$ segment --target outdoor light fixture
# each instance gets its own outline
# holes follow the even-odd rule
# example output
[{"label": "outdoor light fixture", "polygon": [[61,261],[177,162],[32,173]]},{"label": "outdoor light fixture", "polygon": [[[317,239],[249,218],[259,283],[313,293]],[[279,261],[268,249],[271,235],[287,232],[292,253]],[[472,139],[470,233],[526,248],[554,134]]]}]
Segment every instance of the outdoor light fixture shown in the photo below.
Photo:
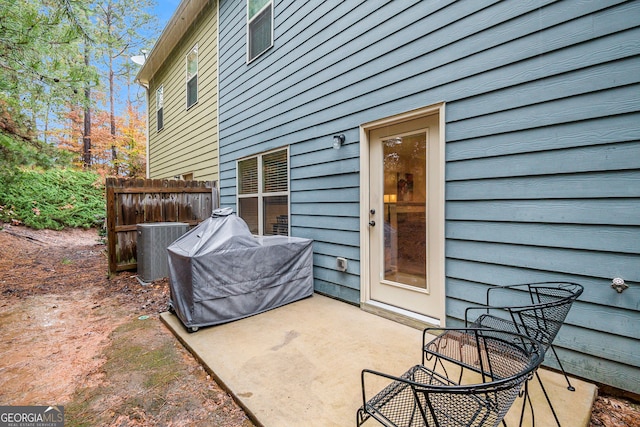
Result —
[{"label": "outdoor light fixture", "polygon": [[337,150],[338,149],[344,144],[345,140],[345,136],[342,134],[338,135],[333,136],[333,148]]}]

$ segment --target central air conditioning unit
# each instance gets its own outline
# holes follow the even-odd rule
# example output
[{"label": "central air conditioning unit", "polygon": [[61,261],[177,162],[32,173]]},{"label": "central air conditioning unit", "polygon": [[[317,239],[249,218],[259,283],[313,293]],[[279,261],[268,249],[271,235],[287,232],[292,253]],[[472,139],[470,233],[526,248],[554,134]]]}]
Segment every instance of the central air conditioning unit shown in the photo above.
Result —
[{"label": "central air conditioning unit", "polygon": [[167,247],[173,242],[184,234],[190,229],[188,223],[168,222],[161,222],[157,223],[137,224],[137,269],[139,278],[144,282],[151,282],[155,280],[169,276]]}]

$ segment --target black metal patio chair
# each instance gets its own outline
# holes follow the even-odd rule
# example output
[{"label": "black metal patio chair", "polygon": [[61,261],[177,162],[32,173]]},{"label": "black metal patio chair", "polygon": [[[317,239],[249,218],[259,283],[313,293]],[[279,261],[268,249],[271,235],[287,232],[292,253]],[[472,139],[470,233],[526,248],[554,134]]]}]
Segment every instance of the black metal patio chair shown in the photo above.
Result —
[{"label": "black metal patio chair", "polygon": [[[540,342],[544,347],[545,351],[551,349],[567,382],[569,390],[575,391],[552,344],[566,317],[573,303],[582,293],[584,289],[582,285],[568,282],[540,282],[536,283],[492,287],[487,290],[486,305],[466,308],[465,313],[465,326],[488,328],[523,334],[528,336]],[[560,425],[557,415],[537,371],[535,374],[558,426]],[[533,417],[533,406],[527,394],[528,401]],[[524,414],[524,404],[520,424]],[[480,312],[475,316],[471,315]]]},{"label": "black metal patio chair", "polygon": [[[451,328],[439,329],[427,328],[423,334],[423,350],[422,363],[414,366],[399,377],[368,369],[363,370],[361,375],[363,404],[357,411],[357,427],[372,419],[386,426],[408,427],[431,426],[496,426],[501,422],[523,387],[544,358],[544,351],[541,344],[527,336],[489,329],[463,328]],[[367,399],[368,390],[374,387],[367,381],[384,382],[383,389],[372,397]],[[427,341],[429,334],[443,332],[434,339]]]}]

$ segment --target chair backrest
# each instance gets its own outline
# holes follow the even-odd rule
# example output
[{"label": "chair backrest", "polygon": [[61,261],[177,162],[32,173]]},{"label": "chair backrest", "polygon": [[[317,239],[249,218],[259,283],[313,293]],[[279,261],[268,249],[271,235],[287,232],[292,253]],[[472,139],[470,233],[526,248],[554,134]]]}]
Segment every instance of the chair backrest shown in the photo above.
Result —
[{"label": "chair backrest", "polygon": [[[532,304],[520,306],[504,307],[511,315],[511,320],[516,324],[517,332],[531,337],[539,341],[547,347],[552,343],[565,320],[573,303],[583,292],[582,285],[571,283],[564,283],[546,282],[522,285],[528,292]],[[517,285],[510,288],[516,289]]]},{"label": "chair backrest", "polygon": [[422,384],[413,386],[415,397],[419,401],[420,415],[429,425],[476,426],[494,426],[499,424],[517,397],[523,384],[544,359],[544,350],[541,344],[527,336],[491,329],[471,329],[449,330],[426,345],[424,351],[427,369],[422,373],[423,379],[417,371],[412,380]]}]

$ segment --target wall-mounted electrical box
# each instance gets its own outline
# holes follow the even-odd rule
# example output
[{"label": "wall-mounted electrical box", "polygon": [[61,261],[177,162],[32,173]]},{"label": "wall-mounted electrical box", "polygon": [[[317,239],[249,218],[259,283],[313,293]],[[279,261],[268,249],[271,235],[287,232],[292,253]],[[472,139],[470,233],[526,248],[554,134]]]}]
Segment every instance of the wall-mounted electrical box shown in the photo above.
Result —
[{"label": "wall-mounted electrical box", "polygon": [[348,265],[347,259],[342,257],[337,257],[336,260],[336,267],[338,271],[346,272]]}]

